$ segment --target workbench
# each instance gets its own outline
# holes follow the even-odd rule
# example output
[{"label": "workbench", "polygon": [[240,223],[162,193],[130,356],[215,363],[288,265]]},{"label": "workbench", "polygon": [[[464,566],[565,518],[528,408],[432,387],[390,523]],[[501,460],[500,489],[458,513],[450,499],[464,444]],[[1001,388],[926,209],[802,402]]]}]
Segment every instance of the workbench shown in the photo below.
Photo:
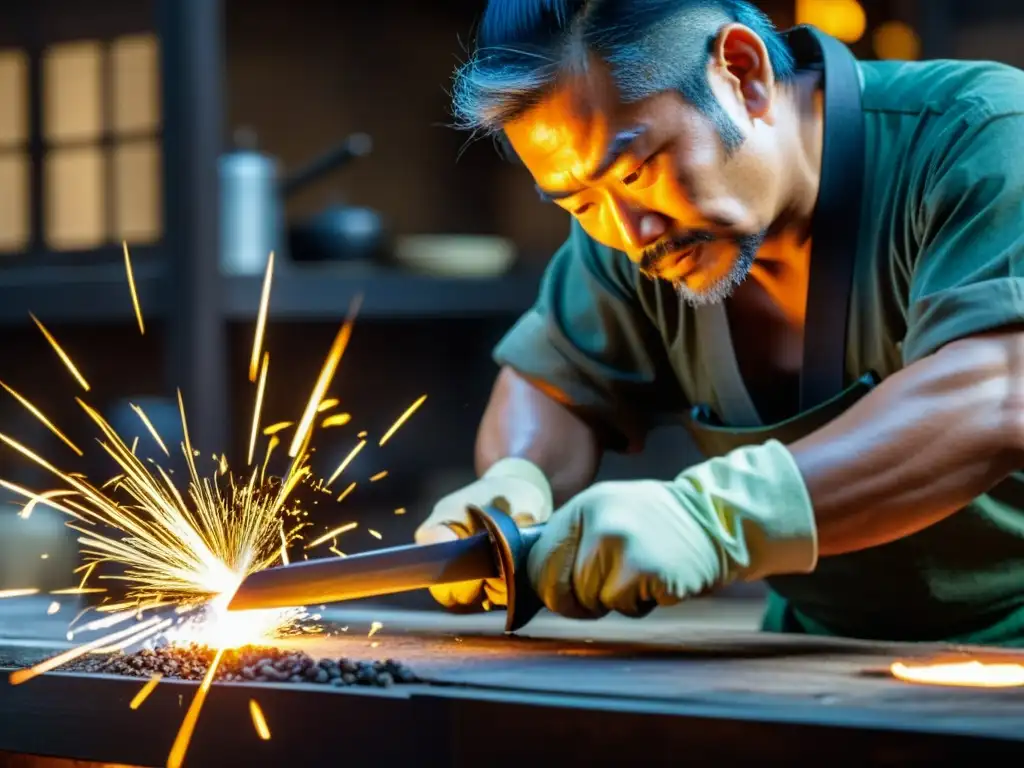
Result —
[{"label": "workbench", "polygon": [[[286,641],[316,657],[398,658],[429,682],[383,689],[333,688],[311,684],[215,684],[206,700],[185,766],[326,765],[624,765],[769,763],[790,765],[957,764],[1024,755],[1024,688],[994,689],[944,688],[898,682],[887,673],[892,660],[974,655],[1005,660],[1012,652],[771,635],[756,632],[757,606],[738,600],[702,600],[637,621],[614,616],[595,622],[571,622],[542,613],[518,637],[503,637],[501,612],[469,616],[357,606],[323,611],[323,624],[331,634]],[[17,687],[0,681],[0,754],[0,766],[42,765],[9,755],[46,755],[107,764],[162,766],[197,684],[164,680],[136,712],[127,706],[142,684],[139,679],[51,672]],[[9,667],[33,663],[67,646],[56,633],[62,625],[39,608],[40,621],[4,620],[15,608],[14,600],[0,606],[0,663]],[[259,741],[249,718],[248,699],[260,702],[273,736]],[[366,636],[374,620],[384,625],[373,637]]]}]

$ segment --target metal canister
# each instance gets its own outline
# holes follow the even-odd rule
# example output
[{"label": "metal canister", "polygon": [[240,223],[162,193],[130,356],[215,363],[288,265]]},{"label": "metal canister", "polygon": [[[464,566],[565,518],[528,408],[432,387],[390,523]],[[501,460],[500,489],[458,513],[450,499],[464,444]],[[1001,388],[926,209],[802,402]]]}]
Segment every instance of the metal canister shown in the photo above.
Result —
[{"label": "metal canister", "polygon": [[236,148],[219,159],[219,174],[221,190],[220,264],[222,273],[229,275],[258,275],[263,273],[270,251],[282,257],[284,218],[278,187],[278,166],[275,160],[257,151],[251,134],[236,135]]}]

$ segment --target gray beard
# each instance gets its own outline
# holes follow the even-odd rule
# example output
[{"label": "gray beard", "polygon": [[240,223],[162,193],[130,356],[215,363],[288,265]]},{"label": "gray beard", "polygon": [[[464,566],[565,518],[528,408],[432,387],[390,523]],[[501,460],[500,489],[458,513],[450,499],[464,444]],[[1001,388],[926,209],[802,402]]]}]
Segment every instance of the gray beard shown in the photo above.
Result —
[{"label": "gray beard", "polygon": [[673,282],[672,287],[680,298],[691,306],[696,307],[718,304],[728,299],[739,285],[747,278],[755,260],[759,249],[765,238],[765,233],[745,236],[735,239],[739,250],[739,255],[729,272],[721,278],[698,291],[690,290],[683,282]]}]

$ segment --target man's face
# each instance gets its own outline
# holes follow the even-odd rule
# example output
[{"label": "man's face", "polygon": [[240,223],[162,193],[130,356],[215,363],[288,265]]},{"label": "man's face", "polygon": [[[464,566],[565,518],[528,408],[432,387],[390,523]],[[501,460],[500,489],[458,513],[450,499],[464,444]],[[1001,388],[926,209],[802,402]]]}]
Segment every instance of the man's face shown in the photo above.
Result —
[{"label": "man's face", "polygon": [[743,84],[724,66],[717,65],[713,58],[708,75],[716,98],[744,136],[743,145],[728,158],[715,124],[676,92],[661,92],[639,102],[623,104],[606,66],[595,60],[586,75],[565,80],[543,101],[504,128],[511,145],[531,173],[542,195],[570,212],[596,241],[626,253],[648,277],[670,281],[682,296],[695,305],[723,300],[747,275],[767,228],[778,214],[779,186],[774,141],[768,124],[752,117]]}]

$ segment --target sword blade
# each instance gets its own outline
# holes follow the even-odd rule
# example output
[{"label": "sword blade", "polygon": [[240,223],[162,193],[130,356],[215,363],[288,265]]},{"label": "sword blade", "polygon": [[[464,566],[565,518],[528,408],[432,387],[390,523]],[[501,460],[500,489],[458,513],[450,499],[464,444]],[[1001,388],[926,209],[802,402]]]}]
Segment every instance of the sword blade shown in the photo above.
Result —
[{"label": "sword blade", "polygon": [[229,604],[229,610],[286,608],[393,594],[449,583],[500,577],[500,568],[490,537],[484,533],[449,542],[426,545],[411,545],[380,549],[347,556],[312,560],[268,569],[250,574],[242,583]]}]

